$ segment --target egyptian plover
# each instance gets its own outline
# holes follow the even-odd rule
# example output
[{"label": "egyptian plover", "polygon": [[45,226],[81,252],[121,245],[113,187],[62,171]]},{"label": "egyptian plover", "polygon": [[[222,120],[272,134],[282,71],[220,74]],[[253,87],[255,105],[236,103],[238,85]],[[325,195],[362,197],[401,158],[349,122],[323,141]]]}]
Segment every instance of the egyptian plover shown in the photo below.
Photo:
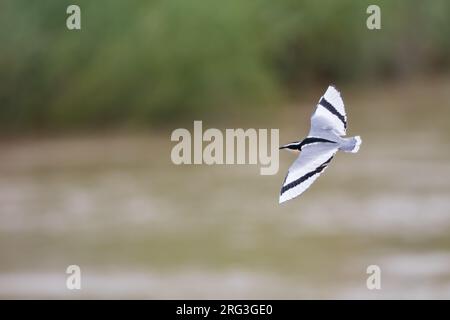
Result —
[{"label": "egyptian plover", "polygon": [[279,201],[281,203],[294,198],[303,193],[320,175],[325,170],[337,151],[341,150],[345,152],[357,153],[359,149],[362,139],[358,136],[345,138],[347,125],[347,117],[345,111],[344,104],[340,94],[334,86],[329,86],[325,93],[321,98],[311,118],[311,128],[307,137],[300,141],[284,145],[279,149],[286,149],[299,152],[301,153],[289,169],[286,177],[282,185]]}]

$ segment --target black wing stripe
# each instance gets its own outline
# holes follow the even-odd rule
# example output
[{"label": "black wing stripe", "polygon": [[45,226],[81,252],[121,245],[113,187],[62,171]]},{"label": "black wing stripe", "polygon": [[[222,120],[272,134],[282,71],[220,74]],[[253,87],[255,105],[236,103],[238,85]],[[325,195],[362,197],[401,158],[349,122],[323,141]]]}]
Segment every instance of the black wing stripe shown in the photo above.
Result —
[{"label": "black wing stripe", "polygon": [[323,96],[319,102],[320,106],[321,105],[324,107],[333,114],[340,119],[340,120],[344,125],[345,130],[347,127],[347,123],[344,116],[330,103],[329,103]]},{"label": "black wing stripe", "polygon": [[[307,173],[298,179],[294,181],[293,181],[286,185],[282,187],[280,195],[281,195],[285,192],[297,186],[313,176],[322,172],[327,166],[333,158],[335,156],[331,156],[328,160],[323,163],[313,171]],[[286,175],[285,182],[287,177]]]}]

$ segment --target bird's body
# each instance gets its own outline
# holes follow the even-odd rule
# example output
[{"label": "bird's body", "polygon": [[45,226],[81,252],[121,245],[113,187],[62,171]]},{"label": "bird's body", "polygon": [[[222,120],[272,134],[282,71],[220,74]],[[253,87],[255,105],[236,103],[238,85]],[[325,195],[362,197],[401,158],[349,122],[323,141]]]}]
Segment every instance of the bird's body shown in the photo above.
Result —
[{"label": "bird's body", "polygon": [[307,137],[300,141],[287,144],[279,148],[301,152],[296,160],[291,166],[281,188],[279,203],[284,202],[298,196],[308,188],[326,168],[338,150],[355,153],[359,150],[361,140],[359,136],[346,138],[347,118],[345,111],[344,104],[339,92],[333,86],[329,86],[323,97],[320,100],[314,113],[311,118],[311,128]]}]

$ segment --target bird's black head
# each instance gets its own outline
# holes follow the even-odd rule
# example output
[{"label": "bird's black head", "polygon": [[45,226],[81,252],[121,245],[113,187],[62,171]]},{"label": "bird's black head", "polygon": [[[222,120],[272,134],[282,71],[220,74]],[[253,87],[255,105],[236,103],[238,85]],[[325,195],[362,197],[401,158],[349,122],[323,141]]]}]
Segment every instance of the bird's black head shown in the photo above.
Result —
[{"label": "bird's black head", "polygon": [[301,151],[302,141],[297,141],[299,142],[292,142],[282,146],[278,149],[287,149],[297,151]]}]

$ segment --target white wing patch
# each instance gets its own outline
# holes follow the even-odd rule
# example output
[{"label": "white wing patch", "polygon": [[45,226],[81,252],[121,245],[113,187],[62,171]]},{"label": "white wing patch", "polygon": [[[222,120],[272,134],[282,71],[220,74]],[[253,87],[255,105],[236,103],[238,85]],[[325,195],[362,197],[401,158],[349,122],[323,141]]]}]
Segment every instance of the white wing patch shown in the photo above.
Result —
[{"label": "white wing patch", "polygon": [[309,135],[314,136],[320,136],[320,132],[327,130],[334,130],[337,134],[342,136],[346,134],[347,118],[343,101],[339,92],[333,86],[329,86],[325,93],[321,98],[314,113],[311,118],[311,130]]},{"label": "white wing patch", "polygon": [[281,203],[298,196],[311,186],[311,185],[326,168],[334,155],[339,150],[334,146],[330,146],[330,143],[318,143],[314,144],[306,145],[302,150],[299,156],[289,169],[288,173],[283,184],[280,194],[279,202]]}]

